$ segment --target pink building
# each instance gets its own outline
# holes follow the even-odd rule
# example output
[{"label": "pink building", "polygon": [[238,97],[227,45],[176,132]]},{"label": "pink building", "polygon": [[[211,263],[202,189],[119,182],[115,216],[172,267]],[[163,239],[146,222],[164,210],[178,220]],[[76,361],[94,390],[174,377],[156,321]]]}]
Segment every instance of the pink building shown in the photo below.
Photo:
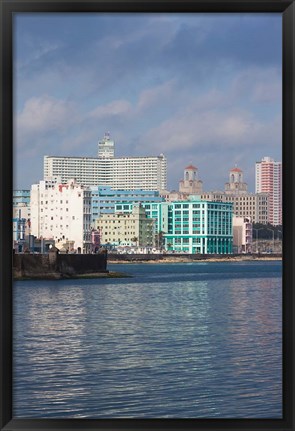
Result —
[{"label": "pink building", "polygon": [[256,193],[268,193],[269,198],[268,199],[269,205],[268,218],[268,222],[274,226],[282,224],[282,162],[275,162],[272,158],[268,157],[264,157],[260,162],[256,162],[255,183]]}]

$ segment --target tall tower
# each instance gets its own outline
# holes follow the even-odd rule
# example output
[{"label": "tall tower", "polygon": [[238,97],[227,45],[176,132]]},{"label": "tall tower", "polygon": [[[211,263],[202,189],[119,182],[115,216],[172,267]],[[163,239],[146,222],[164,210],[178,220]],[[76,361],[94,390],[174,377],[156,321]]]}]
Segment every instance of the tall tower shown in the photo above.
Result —
[{"label": "tall tower", "polygon": [[237,167],[233,168],[229,171],[229,182],[225,183],[225,192],[228,193],[234,194],[247,193],[247,183],[243,183],[243,171]]},{"label": "tall tower", "polygon": [[179,181],[179,191],[180,193],[191,194],[198,194],[202,193],[202,189],[203,185],[202,181],[198,179],[198,170],[195,166],[191,165],[190,165],[185,168],[184,173],[184,179]]},{"label": "tall tower", "polygon": [[269,209],[269,215],[268,219],[269,223],[276,226],[282,224],[282,162],[275,162],[273,158],[267,157],[263,157],[260,162],[256,162],[255,177],[255,189],[256,193],[268,193]]},{"label": "tall tower", "polygon": [[108,132],[107,131],[101,141],[98,142],[98,158],[114,158],[114,140],[113,142],[110,138],[110,133]]}]

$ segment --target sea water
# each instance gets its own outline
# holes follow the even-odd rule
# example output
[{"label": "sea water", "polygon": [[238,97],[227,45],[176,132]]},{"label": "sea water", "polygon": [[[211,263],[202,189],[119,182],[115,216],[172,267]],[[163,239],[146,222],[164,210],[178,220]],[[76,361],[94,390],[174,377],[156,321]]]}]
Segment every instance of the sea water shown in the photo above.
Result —
[{"label": "sea water", "polygon": [[21,418],[282,418],[282,266],[280,261],[266,262],[251,262],[152,264],[109,265],[109,269],[130,274],[131,278],[46,281],[18,281],[13,284],[14,308],[14,324],[13,415]]}]

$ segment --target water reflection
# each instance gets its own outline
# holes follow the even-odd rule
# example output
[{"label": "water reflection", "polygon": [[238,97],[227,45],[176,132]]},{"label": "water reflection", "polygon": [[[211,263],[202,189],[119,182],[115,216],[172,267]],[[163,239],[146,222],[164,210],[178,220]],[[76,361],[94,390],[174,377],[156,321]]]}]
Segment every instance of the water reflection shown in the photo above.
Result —
[{"label": "water reflection", "polygon": [[211,273],[207,280],[200,278],[200,268],[183,266],[181,270],[190,276],[183,280],[161,267],[151,283],[149,266],[145,274],[142,266],[139,279],[106,281],[84,280],[78,283],[68,282],[15,283],[15,354],[14,415],[20,417],[230,417],[281,417],[281,277],[253,278],[249,284],[246,268],[244,277],[230,279],[228,266],[224,278],[218,266],[219,277],[213,280]]}]

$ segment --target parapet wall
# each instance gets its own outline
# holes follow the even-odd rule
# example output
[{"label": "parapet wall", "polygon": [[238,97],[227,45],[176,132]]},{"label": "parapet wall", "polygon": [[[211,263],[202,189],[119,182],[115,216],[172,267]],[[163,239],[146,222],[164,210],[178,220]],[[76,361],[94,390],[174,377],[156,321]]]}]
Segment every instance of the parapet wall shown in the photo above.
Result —
[{"label": "parapet wall", "polygon": [[43,254],[17,254],[13,255],[13,274],[15,278],[53,278],[68,277],[78,275],[100,273],[107,272],[107,252],[96,254],[59,254],[55,253]]}]

